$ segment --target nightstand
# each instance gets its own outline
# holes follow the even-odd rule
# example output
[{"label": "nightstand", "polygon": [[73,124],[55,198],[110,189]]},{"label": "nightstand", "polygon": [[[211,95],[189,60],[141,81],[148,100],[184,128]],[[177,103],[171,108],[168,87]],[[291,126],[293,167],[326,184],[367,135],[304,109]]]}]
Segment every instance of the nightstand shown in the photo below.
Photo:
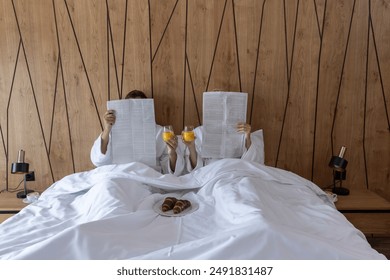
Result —
[{"label": "nightstand", "polygon": [[380,196],[373,191],[363,190],[351,190],[349,196],[338,196],[338,200],[335,204],[338,210],[345,215],[346,218],[357,228],[363,232],[366,236],[375,237],[390,236],[390,202]]},{"label": "nightstand", "polygon": [[23,200],[16,197],[16,193],[6,192],[1,192],[0,195],[0,223],[4,222],[3,221],[17,213],[23,208],[28,205],[22,201]]}]

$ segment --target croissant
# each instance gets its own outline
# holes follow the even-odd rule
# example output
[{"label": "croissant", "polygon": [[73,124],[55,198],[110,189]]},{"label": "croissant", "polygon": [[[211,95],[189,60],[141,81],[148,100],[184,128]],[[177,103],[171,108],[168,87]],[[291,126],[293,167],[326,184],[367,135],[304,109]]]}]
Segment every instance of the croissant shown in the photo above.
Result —
[{"label": "croissant", "polygon": [[175,204],[177,201],[178,200],[174,197],[166,197],[162,205],[162,211],[165,212],[170,210],[174,208]]},{"label": "croissant", "polygon": [[180,213],[191,206],[191,205],[190,201],[186,200],[177,200],[177,201],[174,206],[173,209],[173,213],[176,214]]}]

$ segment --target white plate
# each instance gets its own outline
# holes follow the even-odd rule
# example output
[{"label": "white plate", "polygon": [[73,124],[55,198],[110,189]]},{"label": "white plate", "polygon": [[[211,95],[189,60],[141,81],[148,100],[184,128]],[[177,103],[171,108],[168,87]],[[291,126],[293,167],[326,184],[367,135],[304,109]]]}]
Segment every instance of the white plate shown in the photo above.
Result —
[{"label": "white plate", "polygon": [[191,201],[191,206],[186,209],[183,211],[177,214],[175,214],[174,215],[173,210],[171,210],[163,212],[162,209],[162,205],[165,199],[160,200],[156,203],[155,203],[153,207],[154,211],[160,215],[164,216],[173,217],[178,217],[187,215],[194,212],[199,208],[199,204],[195,202]]}]

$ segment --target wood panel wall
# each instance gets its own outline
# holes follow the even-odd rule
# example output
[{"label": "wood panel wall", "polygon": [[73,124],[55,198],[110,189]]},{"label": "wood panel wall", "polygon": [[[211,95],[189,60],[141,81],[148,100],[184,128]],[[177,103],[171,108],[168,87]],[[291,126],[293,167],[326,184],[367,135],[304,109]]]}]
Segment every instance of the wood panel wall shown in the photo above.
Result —
[{"label": "wood panel wall", "polygon": [[390,200],[390,0],[357,1],[353,0],[85,0],[0,0],[0,187],[15,188],[22,176],[9,174],[11,163],[16,160],[18,149],[24,149],[31,169],[36,171],[36,182],[29,182],[29,186],[37,190],[42,190],[68,174],[93,169],[89,156],[91,145],[102,129],[102,117],[108,100],[121,98],[131,89],[140,89],[155,99],[156,118],[159,124],[172,124],[178,134],[184,124],[202,124],[202,92],[217,89],[248,92],[248,120],[254,129],[264,129],[266,164],[292,171],[324,187],[332,183],[332,172],[328,165],[329,158],[338,152],[342,144],[347,147],[346,157],[349,162],[345,185],[351,189],[366,188],[374,190]]}]

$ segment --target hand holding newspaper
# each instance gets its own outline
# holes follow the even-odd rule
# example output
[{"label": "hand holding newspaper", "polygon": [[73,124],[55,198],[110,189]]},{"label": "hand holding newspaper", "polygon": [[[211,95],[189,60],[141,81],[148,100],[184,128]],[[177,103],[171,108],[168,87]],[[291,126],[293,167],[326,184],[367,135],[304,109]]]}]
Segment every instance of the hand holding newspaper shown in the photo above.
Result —
[{"label": "hand holding newspaper", "polygon": [[203,116],[204,138],[201,149],[203,158],[238,158],[242,156],[243,152],[245,138],[244,134],[236,133],[236,125],[241,122],[242,123],[246,123],[247,99],[247,93],[237,92],[204,92],[203,97]]}]

